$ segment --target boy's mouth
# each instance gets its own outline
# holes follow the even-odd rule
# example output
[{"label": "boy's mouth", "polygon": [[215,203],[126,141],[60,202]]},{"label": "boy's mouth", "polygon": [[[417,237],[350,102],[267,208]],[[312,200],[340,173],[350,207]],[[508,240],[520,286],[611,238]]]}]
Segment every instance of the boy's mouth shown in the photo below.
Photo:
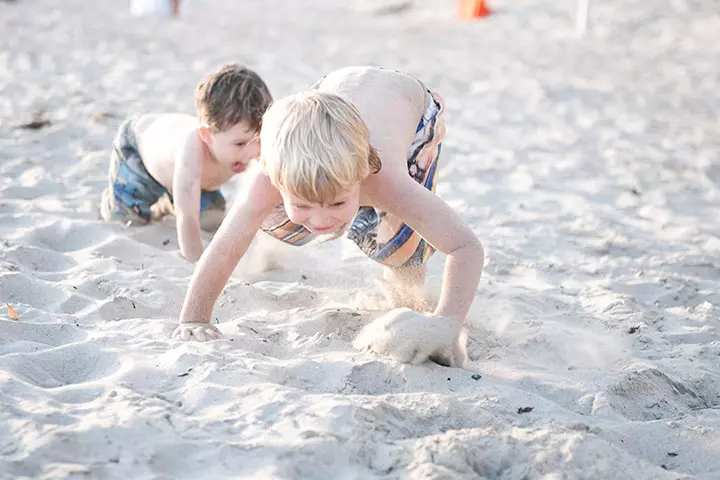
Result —
[{"label": "boy's mouth", "polygon": [[244,172],[248,165],[242,162],[235,162],[232,167],[232,171],[235,173],[239,173]]},{"label": "boy's mouth", "polygon": [[322,227],[313,227],[310,229],[316,233],[327,233],[335,230],[335,226],[333,225],[328,225],[330,226]]}]

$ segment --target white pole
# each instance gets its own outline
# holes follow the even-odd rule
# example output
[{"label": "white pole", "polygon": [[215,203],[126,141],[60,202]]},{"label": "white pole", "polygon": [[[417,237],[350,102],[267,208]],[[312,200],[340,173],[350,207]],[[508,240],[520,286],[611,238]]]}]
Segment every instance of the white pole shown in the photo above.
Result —
[{"label": "white pole", "polygon": [[589,24],[589,16],[591,0],[578,0],[577,7],[576,23],[576,27],[579,33],[584,34],[587,32]]}]

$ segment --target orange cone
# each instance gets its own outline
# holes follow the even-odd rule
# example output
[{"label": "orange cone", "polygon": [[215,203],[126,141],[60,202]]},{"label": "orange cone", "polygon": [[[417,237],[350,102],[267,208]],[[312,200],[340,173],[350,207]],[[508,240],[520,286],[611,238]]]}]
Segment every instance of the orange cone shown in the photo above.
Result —
[{"label": "orange cone", "polygon": [[492,12],[487,5],[486,0],[459,0],[459,10],[460,18],[465,19],[471,19],[485,17],[491,14]]}]

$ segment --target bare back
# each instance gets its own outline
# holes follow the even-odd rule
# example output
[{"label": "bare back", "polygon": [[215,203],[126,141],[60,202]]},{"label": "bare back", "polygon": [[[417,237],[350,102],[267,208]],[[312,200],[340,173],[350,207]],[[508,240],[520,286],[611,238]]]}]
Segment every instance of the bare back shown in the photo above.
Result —
[{"label": "bare back", "polygon": [[[366,67],[362,66],[345,68],[332,72],[313,87],[321,91],[338,94],[355,105],[369,130],[371,145],[377,150],[383,165],[380,177],[397,176],[407,177],[406,154],[414,138],[428,100],[425,88],[415,77],[401,72],[375,67]],[[368,180],[372,183],[374,175]]]},{"label": "bare back", "polygon": [[194,157],[199,164],[202,174],[200,185],[202,190],[215,190],[230,179],[232,175],[211,158],[199,137],[198,133],[199,123],[196,117],[185,114],[147,114],[139,117],[134,123],[134,130],[138,143],[139,150],[145,166],[149,173],[164,187],[172,193],[174,176],[177,161],[181,158]]}]

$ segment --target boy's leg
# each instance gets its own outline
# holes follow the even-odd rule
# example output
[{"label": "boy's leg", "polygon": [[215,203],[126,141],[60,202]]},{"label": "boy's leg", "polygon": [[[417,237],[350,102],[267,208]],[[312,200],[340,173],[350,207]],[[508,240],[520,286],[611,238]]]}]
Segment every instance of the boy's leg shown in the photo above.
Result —
[{"label": "boy's leg", "polygon": [[400,267],[396,268],[388,267],[384,267],[384,279],[392,284],[400,286],[404,288],[411,289],[423,288],[424,286],[426,271],[426,265],[422,265],[417,267]]},{"label": "boy's leg", "polygon": [[362,207],[351,225],[348,236],[368,257],[384,266],[384,273],[381,282],[384,295],[395,308],[407,307],[417,311],[426,311],[432,308],[431,302],[427,300],[424,287],[426,271],[426,263],[432,253],[431,249],[418,234],[406,227],[400,219],[384,212],[377,212],[373,207]]},{"label": "boy's leg", "polygon": [[113,149],[111,154],[108,178],[108,187],[101,196],[101,217],[107,221],[113,221],[130,222],[136,225],[144,225],[149,223],[151,219],[151,207],[166,190],[151,177],[145,168],[139,153],[134,133],[132,127],[134,119],[127,119],[120,127],[113,143]]},{"label": "boy's leg", "polygon": [[130,222],[134,225],[147,225],[151,220],[142,216],[136,211],[116,200],[115,193],[111,187],[107,187],[102,193],[101,198],[100,213],[103,220],[108,221],[113,221]]},{"label": "boy's leg", "polygon": [[121,197],[123,192],[116,192],[116,187],[118,183],[118,176],[120,172],[120,160],[116,151],[114,149],[110,159],[108,186],[101,194],[100,209],[101,218],[106,221],[120,221],[125,222],[129,221],[133,224],[138,225],[143,225],[148,224],[150,220],[141,216],[134,210],[118,200],[118,193]]},{"label": "boy's leg", "polygon": [[384,282],[388,299],[394,308],[407,307],[419,312],[428,311],[434,309],[428,298],[424,287],[427,267],[423,265],[415,267],[401,267],[397,268],[389,267],[384,267]]}]

